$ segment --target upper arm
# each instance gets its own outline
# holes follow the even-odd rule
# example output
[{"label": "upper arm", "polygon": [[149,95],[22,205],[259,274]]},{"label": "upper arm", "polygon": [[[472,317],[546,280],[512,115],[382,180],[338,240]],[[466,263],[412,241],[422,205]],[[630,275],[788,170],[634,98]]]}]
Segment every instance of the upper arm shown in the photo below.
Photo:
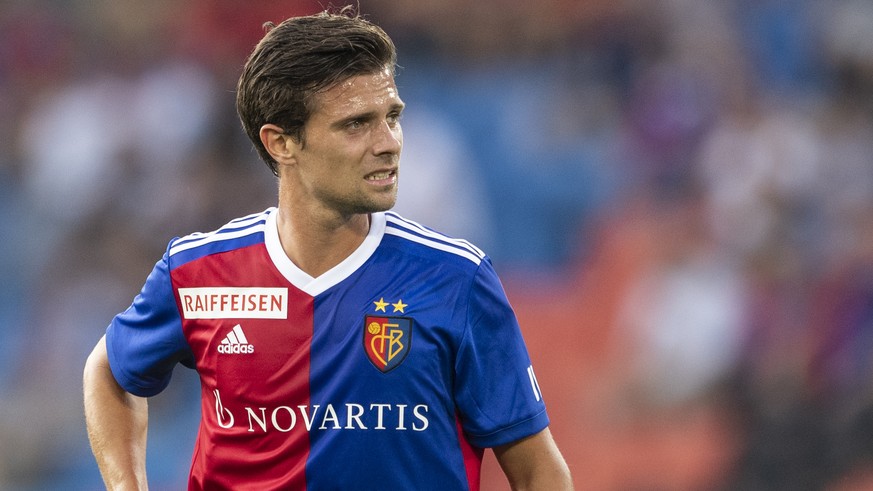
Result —
[{"label": "upper arm", "polygon": [[571,476],[567,466],[551,435],[548,427],[540,432],[525,438],[507,444],[494,447],[493,451],[513,490],[573,490],[573,485]]},{"label": "upper arm", "polygon": [[86,404],[86,409],[93,404],[101,405],[108,400],[119,401],[131,406],[130,400],[139,399],[132,394],[128,393],[117,381],[111,369],[106,344],[106,336],[103,335],[87,358],[84,369],[83,382],[84,395]]},{"label": "upper arm", "polygon": [[83,384],[84,384],[86,399],[90,394],[90,389],[94,387],[100,387],[100,382],[112,382],[105,385],[111,387],[113,384],[118,387],[118,392],[123,390],[116,382],[110,368],[106,346],[105,335],[100,339],[87,358],[85,363]]}]

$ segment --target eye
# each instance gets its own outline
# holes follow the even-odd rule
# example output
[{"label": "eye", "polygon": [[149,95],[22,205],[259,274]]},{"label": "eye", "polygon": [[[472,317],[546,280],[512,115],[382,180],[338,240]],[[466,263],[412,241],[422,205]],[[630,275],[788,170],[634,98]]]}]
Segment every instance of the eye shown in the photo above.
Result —
[{"label": "eye", "polygon": [[361,128],[364,126],[364,122],[362,120],[356,119],[357,120],[353,120],[349,121],[346,125],[346,128],[352,130],[356,130]]},{"label": "eye", "polygon": [[400,122],[401,118],[401,113],[397,112],[398,113],[392,113],[388,115],[387,120],[387,121],[390,126],[394,126],[398,124]]}]

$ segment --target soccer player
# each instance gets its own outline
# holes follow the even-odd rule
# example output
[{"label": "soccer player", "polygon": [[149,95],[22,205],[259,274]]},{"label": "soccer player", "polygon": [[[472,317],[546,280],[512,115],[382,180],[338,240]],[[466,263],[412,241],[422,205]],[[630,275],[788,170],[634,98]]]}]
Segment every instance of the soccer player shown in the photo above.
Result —
[{"label": "soccer player", "polygon": [[201,381],[201,420],[188,483],[190,490],[351,489],[477,489],[483,449],[492,448],[513,489],[572,489],[570,473],[549,432],[545,406],[517,323],[487,255],[466,241],[447,237],[388,211],[395,203],[402,138],[400,119],[404,106],[394,82],[395,49],[387,34],[349,9],[290,19],[270,29],[248,59],[238,85],[237,106],[245,131],[278,180],[278,206],[231,221],[216,231],[173,239],[129,308],[114,318],[85,364],[84,399],[89,438],[104,480],[109,489],[144,489],[148,398],[166,388],[176,363],[197,370]]}]

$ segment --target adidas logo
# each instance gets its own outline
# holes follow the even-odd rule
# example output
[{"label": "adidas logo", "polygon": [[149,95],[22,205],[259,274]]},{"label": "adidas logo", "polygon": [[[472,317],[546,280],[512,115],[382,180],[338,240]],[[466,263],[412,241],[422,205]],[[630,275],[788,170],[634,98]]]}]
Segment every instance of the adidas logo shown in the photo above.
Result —
[{"label": "adidas logo", "polygon": [[218,352],[225,354],[249,354],[254,352],[254,346],[250,344],[242,330],[241,325],[237,323],[221,342],[218,347]]}]

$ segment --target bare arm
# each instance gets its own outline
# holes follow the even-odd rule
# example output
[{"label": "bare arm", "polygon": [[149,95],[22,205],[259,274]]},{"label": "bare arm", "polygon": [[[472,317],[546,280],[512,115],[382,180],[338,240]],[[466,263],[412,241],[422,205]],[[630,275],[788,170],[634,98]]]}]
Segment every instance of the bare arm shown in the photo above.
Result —
[{"label": "bare arm", "polygon": [[493,449],[497,460],[506,475],[512,489],[516,491],[532,490],[568,491],[574,489],[569,469],[558,449],[551,435],[549,427],[534,435]]},{"label": "bare arm", "polygon": [[90,443],[104,481],[108,490],[146,490],[147,486],[145,467],[146,441],[148,418],[147,399],[131,395],[119,386],[110,370],[105,341],[105,337],[99,341],[86,361],[83,379],[85,415]]}]

